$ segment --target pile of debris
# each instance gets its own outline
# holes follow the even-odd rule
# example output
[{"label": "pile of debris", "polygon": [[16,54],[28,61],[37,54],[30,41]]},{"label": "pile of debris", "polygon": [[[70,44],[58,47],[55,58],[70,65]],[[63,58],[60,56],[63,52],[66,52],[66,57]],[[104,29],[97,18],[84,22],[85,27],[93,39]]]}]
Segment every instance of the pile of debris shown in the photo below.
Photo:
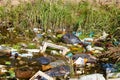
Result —
[{"label": "pile of debris", "polygon": [[[90,80],[95,80],[99,77],[101,77],[97,80],[105,80],[105,76],[107,79],[110,74],[107,73],[115,72],[119,72],[119,66],[117,66],[116,62],[120,60],[119,55],[120,50],[118,46],[120,45],[120,40],[115,40],[119,43],[115,45],[113,40],[111,38],[110,34],[108,34],[104,32],[102,36],[96,38],[94,32],[91,32],[88,37],[82,38],[81,37],[82,33],[80,32],[72,32],[74,33],[69,33],[59,34],[52,36],[48,36],[59,42],[55,43],[54,41],[43,41],[41,45],[36,49],[26,49],[28,48],[26,44],[22,44],[20,49],[14,49],[10,47],[2,46],[1,44],[0,49],[0,61],[1,59],[0,66],[0,79],[21,79],[40,80],[54,80],[61,79],[59,80],[71,79],[69,80],[76,78],[74,79],[83,80],[87,80],[92,79]],[[39,34],[39,36],[37,35],[33,41],[36,39],[39,44],[39,39],[43,38],[42,37],[46,38],[48,37],[43,34]],[[115,65],[117,68],[110,67],[111,64]]]}]

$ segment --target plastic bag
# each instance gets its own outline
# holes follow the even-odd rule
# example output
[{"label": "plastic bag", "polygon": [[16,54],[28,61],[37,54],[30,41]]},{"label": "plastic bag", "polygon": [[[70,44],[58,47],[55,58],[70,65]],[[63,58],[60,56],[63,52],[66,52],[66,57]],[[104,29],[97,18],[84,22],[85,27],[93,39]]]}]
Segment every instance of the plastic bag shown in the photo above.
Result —
[{"label": "plastic bag", "polygon": [[81,43],[81,41],[78,37],[73,34],[69,33],[66,33],[66,34],[62,36],[62,40],[64,43],[71,44],[76,44]]},{"label": "plastic bag", "polygon": [[59,66],[54,68],[49,71],[46,72],[47,75],[48,73],[48,75],[53,77],[58,76],[63,76],[70,73],[70,67],[66,65],[62,65],[64,66]]},{"label": "plastic bag", "polygon": [[72,59],[75,60],[76,60],[80,57],[84,59],[86,58],[88,61],[86,62],[92,63],[96,63],[96,58],[89,54],[81,53],[83,54],[77,54],[73,55]]},{"label": "plastic bag", "polygon": [[41,57],[36,59],[40,64],[45,65],[50,63],[50,59],[45,57]]},{"label": "plastic bag", "polygon": [[87,75],[80,78],[79,80],[105,80],[105,79],[102,74],[90,74],[92,75]]}]

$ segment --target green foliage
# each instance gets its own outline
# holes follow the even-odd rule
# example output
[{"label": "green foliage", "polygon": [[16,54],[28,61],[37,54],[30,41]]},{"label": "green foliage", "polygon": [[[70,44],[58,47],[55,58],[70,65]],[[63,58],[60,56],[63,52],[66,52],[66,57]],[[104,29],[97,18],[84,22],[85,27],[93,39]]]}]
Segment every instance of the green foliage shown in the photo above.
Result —
[{"label": "green foliage", "polygon": [[11,46],[15,49],[19,49],[18,50],[22,47],[18,44]]},{"label": "green foliage", "polygon": [[120,70],[120,62],[119,62],[115,64],[115,66],[118,70],[119,72]]},{"label": "green foliage", "polygon": [[28,44],[28,49],[36,49],[37,47],[35,44],[31,43]]}]

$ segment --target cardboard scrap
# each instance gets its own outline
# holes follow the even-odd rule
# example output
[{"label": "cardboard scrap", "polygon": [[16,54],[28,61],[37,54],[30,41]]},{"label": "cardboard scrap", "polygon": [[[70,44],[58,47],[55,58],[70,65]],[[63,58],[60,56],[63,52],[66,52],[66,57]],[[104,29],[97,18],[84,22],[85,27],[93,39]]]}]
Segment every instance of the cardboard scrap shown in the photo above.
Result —
[{"label": "cardboard scrap", "polygon": [[48,80],[56,80],[53,78],[41,71],[38,71],[34,76],[29,79],[30,80],[35,80],[36,77],[39,76],[46,78]]}]

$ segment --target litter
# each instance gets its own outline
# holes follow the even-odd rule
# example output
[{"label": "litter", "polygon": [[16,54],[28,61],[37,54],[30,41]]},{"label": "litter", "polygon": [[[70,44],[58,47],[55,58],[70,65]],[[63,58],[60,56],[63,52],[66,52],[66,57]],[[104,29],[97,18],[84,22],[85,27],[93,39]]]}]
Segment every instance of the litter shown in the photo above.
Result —
[{"label": "litter", "polygon": [[42,66],[42,71],[46,71],[52,69],[50,68],[54,68],[52,66],[48,64],[49,65],[42,65],[41,68]]},{"label": "litter", "polygon": [[53,68],[61,65],[65,65],[65,61],[61,60],[56,60],[55,62],[51,62],[50,64],[52,67]]},{"label": "litter", "polygon": [[81,34],[82,36],[82,32],[73,32],[73,34],[79,37]]},{"label": "litter", "polygon": [[51,53],[53,55],[59,55],[59,52],[55,51],[56,50],[51,50],[50,54]]},{"label": "litter", "polygon": [[115,78],[120,78],[120,73],[119,72],[117,73],[108,73],[107,76],[108,79]]},{"label": "litter", "polygon": [[85,65],[84,59],[80,57],[73,63],[78,64]]},{"label": "litter", "polygon": [[35,53],[40,52],[40,49],[21,49],[32,53]]},{"label": "litter", "polygon": [[54,77],[59,76],[63,76],[70,73],[70,67],[66,65],[61,65],[63,66],[58,66],[54,68],[53,68],[50,70],[46,72],[44,72],[50,76]]},{"label": "litter", "polygon": [[109,34],[108,34],[104,31],[102,35],[102,36],[99,37],[98,40],[105,40]]},{"label": "litter", "polygon": [[85,59],[87,59],[87,63],[96,63],[96,61],[97,59],[93,56],[89,54],[81,53],[82,54],[77,54],[73,55],[72,59],[75,60],[76,60],[80,57],[83,59],[87,58]]},{"label": "litter", "polygon": [[7,71],[6,67],[8,67],[4,65],[0,65],[0,75],[5,74],[3,73],[7,72]]},{"label": "litter", "polygon": [[45,57],[41,57],[36,59],[40,64],[45,65],[49,64],[50,63],[50,59]]},{"label": "litter", "polygon": [[93,42],[95,40],[92,38],[85,38],[82,40],[89,42]]},{"label": "litter", "polygon": [[0,65],[0,68],[5,68],[7,66],[3,65]]},{"label": "litter", "polygon": [[90,32],[89,36],[91,39],[94,35],[94,32]]},{"label": "litter", "polygon": [[17,58],[19,55],[20,54],[16,51],[11,51],[10,56],[10,58]]},{"label": "litter", "polygon": [[71,33],[65,33],[67,34],[63,35],[61,39],[62,39],[62,41],[68,44],[75,44],[82,43],[78,37]]},{"label": "litter", "polygon": [[[106,4],[103,6],[105,2],[101,2],[102,0],[96,0],[94,2],[91,0],[33,0],[0,0],[0,4],[4,5],[0,9],[0,38],[0,80],[69,80],[73,79],[82,80],[105,80],[104,76],[105,77],[109,78],[120,78],[120,20],[120,12],[116,5],[118,5],[118,0],[104,0],[104,1],[114,5],[110,5]],[[25,3],[22,3],[16,7],[9,5],[9,1],[12,2],[19,2],[24,1]],[[93,2],[94,8],[90,3],[85,1]],[[96,3],[101,3],[97,7]],[[30,1],[30,3],[26,3],[26,1]],[[103,11],[101,14],[99,10]]]},{"label": "litter", "polygon": [[92,51],[97,50],[103,51],[104,49],[105,48],[94,46],[96,47],[92,47],[91,45],[89,45],[86,47],[88,51]]},{"label": "litter", "polygon": [[74,55],[70,52],[66,54],[67,59],[68,58],[70,58]]},{"label": "litter", "polygon": [[80,77],[81,78],[77,80],[105,80],[105,79],[102,74],[91,74],[89,75],[88,75]]},{"label": "litter", "polygon": [[105,49],[101,47],[92,47],[96,50],[104,51],[103,50]]},{"label": "litter", "polygon": [[[53,78],[41,71],[38,71],[35,75],[30,78],[29,80],[56,80]],[[40,77],[40,78],[39,79],[39,77]]]},{"label": "litter", "polygon": [[41,52],[40,50],[41,53],[45,52],[47,47],[49,47],[61,50],[63,51],[62,54],[63,55],[64,55],[69,51],[71,51],[66,47],[62,46],[51,43],[45,42],[43,42],[43,46]]}]

